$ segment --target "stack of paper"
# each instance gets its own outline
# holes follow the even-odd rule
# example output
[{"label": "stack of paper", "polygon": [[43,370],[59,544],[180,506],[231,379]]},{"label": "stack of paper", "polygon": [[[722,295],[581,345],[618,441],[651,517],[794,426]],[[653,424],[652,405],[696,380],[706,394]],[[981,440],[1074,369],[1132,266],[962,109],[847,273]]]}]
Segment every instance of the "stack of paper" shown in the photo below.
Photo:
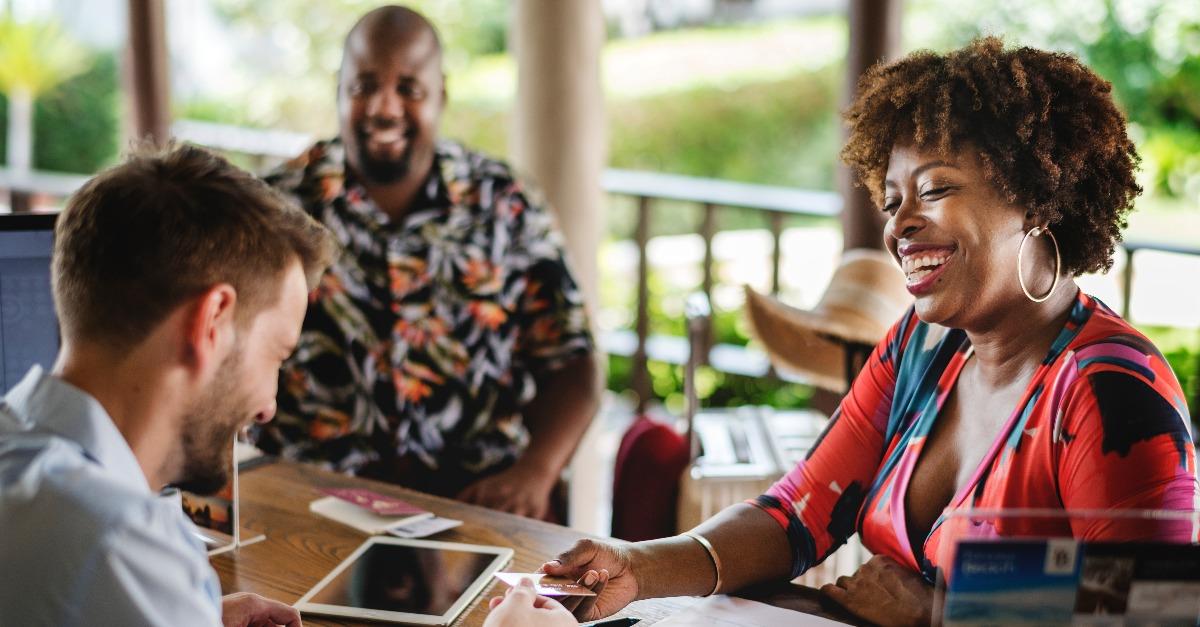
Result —
[{"label": "stack of paper", "polygon": [[807,627],[832,627],[845,624],[824,618],[780,608],[749,600],[721,595],[707,598],[686,610],[657,623],[660,627],[780,627],[784,626]]}]

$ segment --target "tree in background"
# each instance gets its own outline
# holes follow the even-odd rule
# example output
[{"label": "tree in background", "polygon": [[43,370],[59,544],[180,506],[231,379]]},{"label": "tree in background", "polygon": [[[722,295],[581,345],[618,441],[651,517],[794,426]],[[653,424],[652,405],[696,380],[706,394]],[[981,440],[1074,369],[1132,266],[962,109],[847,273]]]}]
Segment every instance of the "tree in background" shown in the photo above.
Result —
[{"label": "tree in background", "polygon": [[1200,202],[1200,70],[1200,2],[1165,0],[1078,0],[1062,3],[1049,3],[1044,0],[991,0],[964,4],[956,0],[925,0],[916,2],[923,14],[940,17],[940,34],[925,44],[941,49],[955,47],[980,34],[1004,35],[1011,43],[1073,52],[1112,84],[1115,97],[1133,126],[1148,175],[1148,191]]},{"label": "tree in background", "polygon": [[49,22],[19,22],[7,15],[0,19],[0,89],[6,94],[8,103],[8,131],[6,139],[6,163],[9,169],[19,174],[31,171],[33,160],[33,122],[34,102],[37,97],[87,69],[88,57],[85,50],[62,32],[56,24]]},{"label": "tree in background", "polygon": [[[240,55],[255,61],[234,69],[255,86],[239,103],[199,100],[177,104],[177,116],[265,128],[280,127],[322,134],[336,130],[335,77],[341,58],[342,41],[357,19],[381,3],[371,0],[297,0],[265,3],[254,0],[212,0],[218,16],[230,27],[233,45]],[[408,0],[405,4],[427,16],[438,28],[444,44],[444,63],[448,74],[463,68],[471,57],[505,51],[506,46],[509,0]]]}]

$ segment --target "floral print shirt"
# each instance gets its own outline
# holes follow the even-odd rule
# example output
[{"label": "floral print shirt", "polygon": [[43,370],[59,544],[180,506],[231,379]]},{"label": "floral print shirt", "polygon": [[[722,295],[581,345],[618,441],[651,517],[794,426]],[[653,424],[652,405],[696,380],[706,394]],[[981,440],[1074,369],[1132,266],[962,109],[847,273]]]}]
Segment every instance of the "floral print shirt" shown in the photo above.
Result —
[{"label": "floral print shirt", "polygon": [[[932,581],[958,532],[947,534],[944,523],[953,511],[1022,509],[1057,510],[1161,509],[1190,512],[1200,500],[1196,453],[1188,427],[1190,418],[1180,385],[1165,359],[1149,340],[1098,300],[1080,291],[1063,328],[988,452],[967,483],[962,486],[919,546],[909,545],[905,495],[923,447],[973,348],[964,332],[921,322],[911,307],[877,347],[808,457],[753,503],[768,513],[785,529],[791,545],[794,577],[826,558],[857,530],[870,552],[886,555]],[[970,532],[975,537],[1073,537],[1091,541],[1156,540],[1195,543],[1197,530],[1191,521],[1150,524],[1134,520],[1119,523],[1104,519],[1020,517]]]},{"label": "floral print shirt", "polygon": [[344,150],[339,140],[321,142],[267,178],[268,182],[292,197],[333,232],[343,251],[312,294],[298,347],[281,371],[276,420],[257,429],[256,441],[266,452],[323,464],[341,471],[374,475],[431,492],[454,493],[468,480],[512,464],[529,440],[520,411],[537,393],[535,378],[593,350],[582,294],[564,260],[563,242],[551,215],[506,165],[448,141],[438,142],[434,167],[409,212],[395,223],[374,204],[344,165]]}]

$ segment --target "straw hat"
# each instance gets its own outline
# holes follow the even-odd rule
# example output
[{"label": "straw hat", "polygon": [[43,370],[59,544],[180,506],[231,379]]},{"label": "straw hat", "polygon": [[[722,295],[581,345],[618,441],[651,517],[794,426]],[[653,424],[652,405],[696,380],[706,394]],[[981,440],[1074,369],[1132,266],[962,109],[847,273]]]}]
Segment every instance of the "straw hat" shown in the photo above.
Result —
[{"label": "straw hat", "polygon": [[913,300],[907,291],[903,274],[889,254],[883,251],[870,249],[855,249],[845,252],[825,292],[812,310],[803,310],[785,304],[773,297],[761,294],[746,286],[746,310],[752,333],[765,348],[774,366],[779,370],[794,372],[813,384],[833,391],[844,392],[847,388],[845,343],[854,343],[871,346],[879,343]]}]

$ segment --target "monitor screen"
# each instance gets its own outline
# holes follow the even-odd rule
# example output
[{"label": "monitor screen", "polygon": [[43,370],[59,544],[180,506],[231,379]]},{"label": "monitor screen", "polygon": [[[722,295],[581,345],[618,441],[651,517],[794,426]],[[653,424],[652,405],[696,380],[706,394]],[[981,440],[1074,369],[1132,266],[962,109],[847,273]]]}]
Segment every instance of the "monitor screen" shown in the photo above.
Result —
[{"label": "monitor screen", "polygon": [[20,382],[31,366],[38,364],[48,371],[52,366],[59,347],[59,334],[50,285],[50,264],[55,214],[7,214],[0,216],[0,393],[5,392]]}]

